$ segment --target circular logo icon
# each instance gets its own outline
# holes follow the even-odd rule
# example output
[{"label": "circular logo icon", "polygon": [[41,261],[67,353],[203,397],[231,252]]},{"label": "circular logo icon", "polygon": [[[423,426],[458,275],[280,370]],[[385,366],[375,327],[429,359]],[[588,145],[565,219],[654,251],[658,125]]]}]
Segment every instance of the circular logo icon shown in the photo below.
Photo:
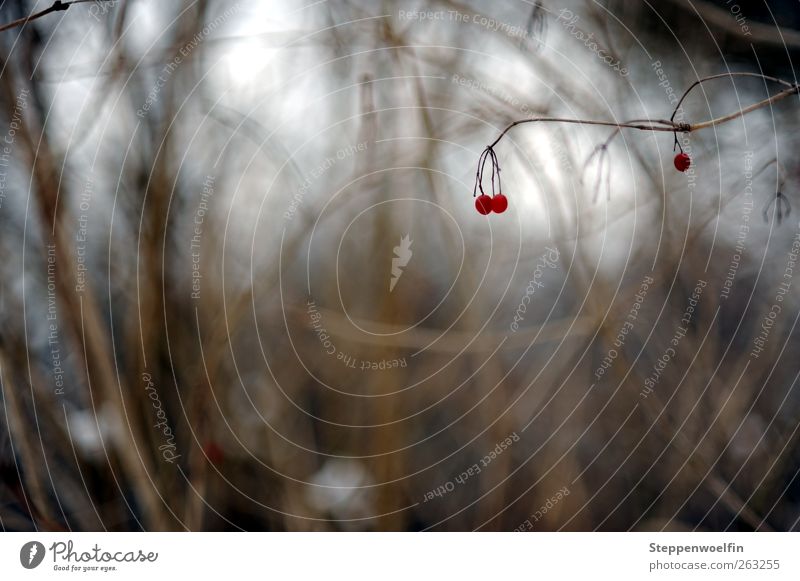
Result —
[{"label": "circular logo icon", "polygon": [[35,541],[24,543],[20,551],[20,561],[23,567],[27,569],[33,569],[40,565],[45,556],[45,548],[42,543]]}]

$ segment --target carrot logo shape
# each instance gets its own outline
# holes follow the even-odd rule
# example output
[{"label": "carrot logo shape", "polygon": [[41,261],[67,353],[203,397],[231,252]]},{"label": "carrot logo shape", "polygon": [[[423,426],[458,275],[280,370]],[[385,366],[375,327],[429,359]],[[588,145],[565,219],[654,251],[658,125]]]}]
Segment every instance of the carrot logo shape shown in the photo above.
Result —
[{"label": "carrot logo shape", "polygon": [[401,238],[399,246],[395,246],[393,249],[395,255],[392,259],[391,278],[390,277],[389,289],[391,293],[403,273],[403,269],[409,262],[413,254],[410,248],[413,242],[408,234]]},{"label": "carrot logo shape", "polygon": [[23,545],[20,551],[20,561],[22,566],[27,569],[32,569],[36,567],[41,563],[45,556],[45,548],[43,544],[36,541],[31,541]]}]

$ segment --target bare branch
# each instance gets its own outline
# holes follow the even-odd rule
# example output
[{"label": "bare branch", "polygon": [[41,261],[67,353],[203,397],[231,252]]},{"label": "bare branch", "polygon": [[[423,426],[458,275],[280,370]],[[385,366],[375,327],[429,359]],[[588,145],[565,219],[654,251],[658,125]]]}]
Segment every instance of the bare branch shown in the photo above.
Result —
[{"label": "bare branch", "polygon": [[98,1],[112,1],[110,0],[72,0],[66,1],[56,0],[51,6],[41,11],[32,14],[26,17],[16,20],[0,26],[0,32],[17,27],[21,26],[31,21],[45,16],[54,12],[67,10],[71,5],[75,4]]},{"label": "bare branch", "polygon": [[[741,117],[753,111],[766,107],[791,95],[800,94],[800,86],[775,77],[749,72],[730,72],[705,77],[696,81],[687,89],[679,100],[669,120],[661,119],[639,119],[622,122],[617,122],[546,117],[524,119],[515,121],[508,125],[492,143],[487,146],[479,159],[477,177],[473,195],[477,195],[477,191],[484,193],[482,188],[483,168],[488,161],[492,163],[492,184],[494,192],[494,177],[496,173],[499,177],[500,168],[493,149],[511,129],[519,125],[528,123],[549,122],[611,127],[615,128],[607,140],[602,143],[590,156],[586,164],[596,155],[603,156],[611,141],[625,128],[646,131],[671,132],[677,137],[677,133],[689,133],[722,124]],[[694,88],[707,81],[722,78],[730,78],[738,76],[747,76],[781,84],[788,88],[767,98],[729,114],[702,122],[694,123],[676,122],[674,119],[684,100]]]},{"label": "bare branch", "polygon": [[764,107],[770,105],[791,95],[800,93],[800,86],[796,85],[789,89],[787,89],[768,98],[725,116],[699,123],[687,125],[686,132],[689,132],[707,128],[727,122],[743,116],[753,111]]}]

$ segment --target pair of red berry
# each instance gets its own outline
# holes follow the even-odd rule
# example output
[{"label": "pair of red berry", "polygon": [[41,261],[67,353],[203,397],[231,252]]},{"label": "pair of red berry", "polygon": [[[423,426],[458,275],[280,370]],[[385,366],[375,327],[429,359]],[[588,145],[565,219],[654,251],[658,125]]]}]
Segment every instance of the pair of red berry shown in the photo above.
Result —
[{"label": "pair of red berry", "polygon": [[508,200],[503,194],[499,193],[490,197],[489,195],[483,194],[477,197],[475,204],[477,210],[480,214],[485,215],[494,212],[499,214],[504,212],[508,206]]},{"label": "pair of red berry", "polygon": [[675,156],[674,161],[674,165],[677,170],[681,172],[687,171],[691,165],[691,160],[690,156],[685,153],[681,152]]},{"label": "pair of red berry", "polygon": [[[478,212],[483,215],[487,215],[493,212],[499,214],[504,212],[508,206],[508,199],[501,193],[491,196],[483,194],[476,198],[475,205]],[[681,152],[674,157],[674,165],[677,170],[681,172],[685,172],[691,167],[691,159],[688,154]]]}]

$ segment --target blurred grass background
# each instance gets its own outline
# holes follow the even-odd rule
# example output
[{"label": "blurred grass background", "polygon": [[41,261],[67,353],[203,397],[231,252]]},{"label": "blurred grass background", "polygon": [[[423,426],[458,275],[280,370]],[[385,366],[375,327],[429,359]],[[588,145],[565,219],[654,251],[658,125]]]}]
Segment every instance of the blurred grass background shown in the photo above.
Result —
[{"label": "blurred grass background", "polygon": [[[0,197],[0,380],[0,522],[4,530],[754,530],[795,530],[799,524],[796,298],[790,266],[798,225],[794,213],[779,226],[771,202],[778,188],[794,201],[799,168],[795,158],[798,103],[793,98],[690,138],[694,170],[689,176],[673,171],[672,135],[628,132],[616,137],[603,165],[584,163],[609,130],[558,125],[518,127],[497,146],[509,211],[486,218],[475,213],[471,193],[478,155],[510,120],[542,115],[607,120],[669,117],[677,95],[702,75],[752,70],[794,81],[800,22],[793,2],[739,2],[740,17],[724,1],[609,2],[384,2],[341,0],[317,3],[125,0],[77,4],[0,36],[5,164]],[[722,80],[698,88],[684,105],[686,121],[703,121],[757,101],[775,89],[756,79]],[[674,336],[699,280],[705,283],[685,331],[649,393],[644,389]],[[510,327],[546,247],[558,250],[514,330]],[[394,249],[407,234],[413,254],[393,290],[388,290]],[[10,21],[47,7],[47,2],[5,1],[0,18]],[[606,65],[577,30],[627,69],[627,76]],[[758,358],[750,355],[766,319],[770,329]],[[768,318],[783,282],[789,285],[774,319]],[[613,349],[613,363],[596,375]]]}]

